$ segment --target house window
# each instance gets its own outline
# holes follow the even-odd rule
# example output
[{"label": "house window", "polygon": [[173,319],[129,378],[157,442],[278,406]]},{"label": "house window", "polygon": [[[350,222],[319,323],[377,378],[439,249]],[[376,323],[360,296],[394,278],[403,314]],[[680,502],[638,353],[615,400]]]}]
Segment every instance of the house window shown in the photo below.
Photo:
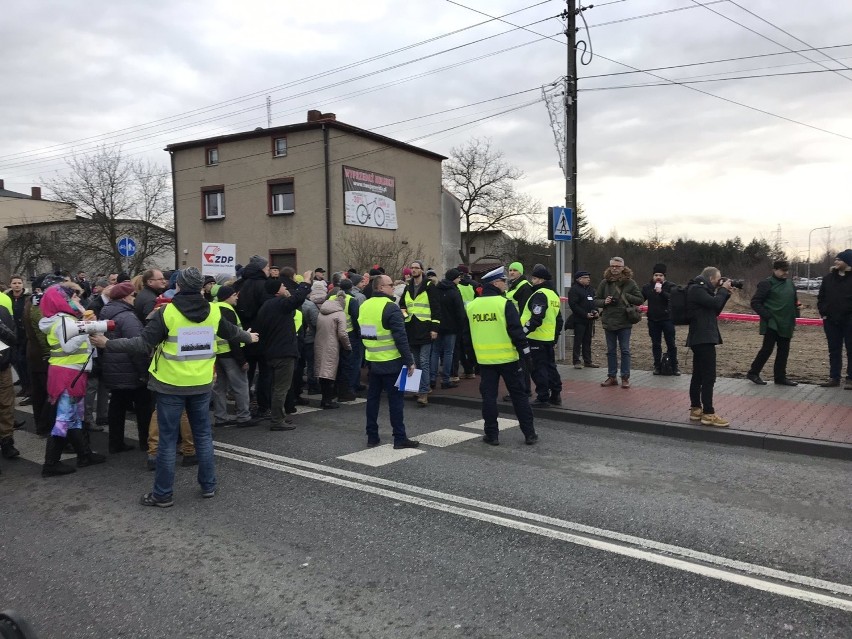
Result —
[{"label": "house window", "polygon": [[274,157],[283,157],[287,155],[287,138],[277,138],[273,140],[273,153]]},{"label": "house window", "polygon": [[203,192],[203,211],[204,219],[222,219],[225,217],[224,196],[224,189],[208,190]]},{"label": "house window", "polygon": [[206,150],[207,158],[207,165],[211,166],[220,164],[219,163],[218,147],[211,147]]},{"label": "house window", "polygon": [[273,181],[269,183],[269,215],[282,215],[293,214],[295,211],[295,203],[294,184],[292,179],[277,181]]},{"label": "house window", "polygon": [[470,249],[470,253],[471,255],[476,254],[476,248],[475,246],[471,246]]}]

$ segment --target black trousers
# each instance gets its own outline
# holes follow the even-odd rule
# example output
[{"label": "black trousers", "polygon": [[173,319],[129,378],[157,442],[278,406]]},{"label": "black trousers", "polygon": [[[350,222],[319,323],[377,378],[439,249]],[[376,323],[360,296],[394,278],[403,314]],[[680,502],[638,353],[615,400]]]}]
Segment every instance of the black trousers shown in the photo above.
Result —
[{"label": "black trousers", "polygon": [[690,386],[690,397],[691,407],[702,407],[705,414],[711,414],[715,412],[713,405],[713,394],[716,377],[716,351],[715,344],[699,344],[691,347],[693,354],[693,371]]},{"label": "black trousers", "polygon": [[479,364],[480,372],[480,391],[482,399],[482,414],[484,421],[484,432],[487,437],[497,438],[499,433],[498,420],[498,407],[497,402],[500,376],[502,377],[510,396],[514,411],[519,421],[521,430],[526,437],[535,434],[532,410],[526,393],[523,388],[519,361],[509,363],[490,365]]},{"label": "black trousers", "polygon": [[111,389],[108,410],[109,446],[113,448],[124,445],[124,439],[127,410],[132,403],[136,416],[138,437],[140,443],[146,443],[148,439],[149,427],[153,411],[153,401],[151,393],[145,386],[132,389]]},{"label": "black trousers", "polygon": [[577,364],[581,362],[581,355],[583,364],[592,364],[591,348],[592,338],[594,334],[594,322],[576,322],[575,320],[573,342],[573,352],[572,363]]},{"label": "black trousers", "polygon": [[47,387],[47,371],[30,371],[30,378],[31,387],[30,388],[36,434],[45,436],[49,435],[55,422],[56,410],[56,406],[48,403]]},{"label": "black trousers", "polygon": [[767,327],[764,336],[762,345],[755,358],[748,373],[759,375],[777,344],[777,351],[774,363],[774,381],[781,381],[786,380],[786,369],[789,355],[791,338],[780,337],[775,330]]},{"label": "black trousers", "polygon": [[537,398],[542,401],[546,401],[553,397],[559,397],[562,389],[561,378],[556,367],[553,343],[529,340],[532,363],[530,374],[535,384]]}]

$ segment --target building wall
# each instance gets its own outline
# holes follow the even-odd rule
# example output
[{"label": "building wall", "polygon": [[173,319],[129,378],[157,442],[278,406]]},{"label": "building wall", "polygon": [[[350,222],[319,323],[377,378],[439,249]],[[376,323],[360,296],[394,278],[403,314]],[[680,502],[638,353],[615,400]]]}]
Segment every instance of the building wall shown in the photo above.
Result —
[{"label": "building wall", "polygon": [[[461,204],[458,199],[446,191],[442,191],[442,247],[443,271],[455,267],[461,263],[461,257],[459,253],[461,246],[461,237],[460,224]],[[439,273],[442,277],[444,273]]]},{"label": "building wall", "polygon": [[[204,147],[175,151],[173,156],[175,173],[177,248],[182,260],[186,248],[186,265],[201,266],[201,242],[236,243],[238,263],[246,264],[253,253],[263,255],[292,249],[296,251],[295,267],[299,272],[323,266],[330,272],[354,266],[361,268],[368,266],[344,264],[339,248],[351,232],[363,232],[377,237],[423,243],[427,260],[439,260],[442,253],[441,165],[439,161],[344,132],[331,127],[329,132],[331,216],[331,264],[327,255],[323,134],[320,129],[292,132],[287,135],[287,157],[273,158],[271,137],[264,137],[220,143],[219,148],[219,166],[206,166],[206,151]],[[393,176],[396,180],[396,201],[399,229],[395,231],[345,225],[342,165]],[[291,215],[268,215],[268,179],[294,178],[295,213]],[[225,220],[203,221],[201,188],[224,184]],[[275,259],[282,265],[288,262],[284,259]]]}]

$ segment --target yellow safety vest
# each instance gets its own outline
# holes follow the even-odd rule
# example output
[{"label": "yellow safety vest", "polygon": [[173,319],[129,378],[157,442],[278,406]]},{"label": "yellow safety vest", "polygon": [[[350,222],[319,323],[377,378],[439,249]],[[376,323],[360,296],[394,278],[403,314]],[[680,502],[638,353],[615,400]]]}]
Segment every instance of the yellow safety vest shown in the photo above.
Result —
[{"label": "yellow safety vest", "polygon": [[530,286],[530,284],[527,280],[522,278],[516,287],[506,292],[506,298],[512,300],[515,305],[519,310],[519,302],[515,299],[515,295],[525,286]]},{"label": "yellow safety vest", "polygon": [[476,292],[474,287],[471,283],[470,285],[464,284],[460,284],[458,287],[465,306],[471,302],[476,296]]},{"label": "yellow safety vest", "polygon": [[508,334],[505,314],[506,300],[503,296],[488,296],[476,298],[464,307],[469,322],[472,340],[477,362],[484,365],[509,363],[518,360],[518,353]]},{"label": "yellow safety vest", "polygon": [[[556,339],[556,317],[560,310],[560,298],[554,291],[545,288],[541,288],[532,295],[540,292],[545,294],[548,306],[541,325],[534,331],[527,335],[528,339],[543,341],[552,341]],[[532,315],[532,311],[529,307],[529,301],[534,296],[531,296],[521,316],[521,324],[525,325]]]},{"label": "yellow safety vest", "polygon": [[[212,383],[213,379],[215,354],[215,339],[222,313],[217,305],[211,305],[208,317],[200,323],[191,322],[176,309],[172,303],[164,308],[163,317],[168,335],[165,341],[159,345],[148,371],[158,380],[169,385],[182,387],[199,386]],[[197,329],[201,327],[212,328],[213,334],[209,349],[200,348],[194,352],[191,343],[185,345],[184,353],[179,353],[179,337],[182,329]]]},{"label": "yellow safety vest", "polygon": [[427,292],[428,285],[413,299],[408,288],[406,288],[403,298],[408,313],[405,318],[405,322],[410,322],[412,318],[416,316],[421,321],[428,322],[432,322],[431,309]]},{"label": "yellow safety vest", "polygon": [[[230,342],[217,336],[216,337],[216,355],[222,355],[231,352]],[[221,302],[214,302],[210,305],[219,307],[221,313],[221,307],[228,307],[233,311],[237,319],[237,326],[242,327],[241,321],[238,314],[236,313],[236,309],[229,303],[223,301]]]},{"label": "yellow safety vest", "polygon": [[13,305],[12,300],[10,296],[4,292],[0,291],[0,306],[4,307],[9,311],[10,315],[13,315]]},{"label": "yellow safety vest", "polygon": [[[90,346],[88,339],[84,341],[75,351],[69,354],[64,352],[61,347],[59,339],[55,332],[63,330],[63,323],[67,316],[57,315],[47,334],[47,341],[50,348],[49,355],[49,365],[62,366],[75,369],[80,370],[84,367],[89,358]],[[69,317],[69,321],[74,321]]]},{"label": "yellow safety vest", "polygon": [[387,304],[393,304],[392,300],[386,297],[371,297],[360,306],[359,323],[362,328],[368,326],[375,326],[376,332],[376,338],[362,336],[365,352],[366,361],[377,362],[391,361],[402,357],[397,347],[391,331],[383,326],[382,318],[384,310]]},{"label": "yellow safety vest", "polygon": [[303,322],[303,314],[301,309],[296,309],[294,317],[294,321],[295,331],[297,333],[299,332],[302,326]]}]

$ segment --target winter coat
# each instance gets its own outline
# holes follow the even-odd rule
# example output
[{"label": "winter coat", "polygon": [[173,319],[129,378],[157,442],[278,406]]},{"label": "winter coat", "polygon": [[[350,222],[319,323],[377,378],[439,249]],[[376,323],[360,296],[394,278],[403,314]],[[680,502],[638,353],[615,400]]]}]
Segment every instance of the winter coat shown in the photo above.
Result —
[{"label": "winter coat", "polygon": [[308,285],[303,283],[298,285],[294,293],[289,297],[278,296],[264,302],[254,322],[254,327],[260,335],[260,350],[266,360],[285,358],[299,358],[299,351],[294,319],[295,311],[301,307],[310,289]]},{"label": "winter coat", "polygon": [[0,352],[0,371],[4,371],[8,369],[11,364],[13,347],[17,345],[18,340],[15,328],[15,322],[13,317],[5,307],[0,307],[0,338],[6,345],[10,347]]},{"label": "winter coat", "polygon": [[341,346],[344,350],[351,350],[351,346],[346,329],[346,316],[343,310],[344,298],[340,296],[324,301],[319,310],[314,347],[314,373],[317,378],[336,380],[340,350]]},{"label": "winter coat", "polygon": [[718,317],[730,297],[730,292],[724,288],[714,289],[707,280],[699,276],[690,282],[687,291],[687,315],[691,318],[689,328],[686,345],[691,346],[702,344],[723,344],[718,325]]},{"label": "winter coat", "polygon": [[137,316],[143,324],[145,323],[147,318],[155,307],[157,297],[160,295],[148,286],[144,286],[136,296],[134,304],[134,309]]},{"label": "winter coat", "polygon": [[467,324],[467,320],[464,309],[464,304],[457,286],[454,282],[446,280],[441,280],[435,287],[441,308],[441,323],[438,331],[440,335],[458,334],[463,332],[464,328]]},{"label": "winter coat", "polygon": [[315,340],[316,327],[319,311],[319,307],[312,300],[308,299],[303,302],[301,309],[303,316],[304,338],[304,343],[313,345]]},{"label": "winter coat", "polygon": [[39,328],[39,322],[43,316],[39,304],[42,295],[38,294],[32,296],[25,307],[25,328],[27,340],[27,362],[29,372],[47,373],[48,369],[49,347],[46,336]]},{"label": "winter coat", "polygon": [[759,283],[750,303],[752,308],[760,317],[759,333],[764,336],[768,328],[776,332],[781,338],[792,338],[795,327],[795,321],[799,314],[799,305],[796,291],[792,282],[787,278],[778,278],[772,275]]},{"label": "winter coat", "polygon": [[643,285],[642,290],[642,296],[647,302],[647,320],[662,321],[671,319],[669,305],[672,290],[677,286],[675,284],[666,280],[662,284],[662,288],[659,294],[655,289],[655,282],[650,282]]},{"label": "winter coat", "polygon": [[[622,293],[628,303],[634,305],[641,304],[643,300],[641,291],[637,284],[632,278],[632,270],[625,266],[620,273],[615,273],[610,267],[605,271],[604,278],[598,285],[595,295],[595,305],[602,309],[601,316],[602,325],[605,330],[614,331],[633,327],[627,317],[626,306],[621,297]],[[605,299],[610,296],[613,298],[612,304],[605,305]]]},{"label": "winter coat", "polygon": [[852,271],[847,271],[843,276],[833,267],[828,275],[823,277],[818,294],[817,306],[821,317],[836,323],[844,323],[852,318]]},{"label": "winter coat", "polygon": [[[143,387],[147,384],[148,374],[147,370],[151,359],[142,354],[132,353],[105,352],[101,350],[98,355],[101,362],[101,380],[108,389],[132,389]],[[116,324],[115,330],[107,333],[107,337],[111,339],[115,338],[134,337],[141,335],[143,327],[132,306],[123,300],[114,300],[105,305],[101,313],[101,320],[113,320]]]},{"label": "winter coat", "polygon": [[244,327],[254,327],[253,323],[260,309],[266,298],[265,283],[268,278],[263,269],[251,263],[243,268],[239,289],[239,295],[236,309],[242,321]]},{"label": "winter coat", "polygon": [[105,300],[103,294],[98,294],[90,297],[86,305],[86,310],[90,310],[94,313],[96,318],[99,318],[100,313],[106,304],[108,300]]},{"label": "winter coat", "polygon": [[[533,287],[529,281],[521,275],[515,280],[510,282],[507,290],[507,294],[515,291],[512,297],[517,304],[520,313],[522,314],[527,305],[528,300],[533,293]],[[526,281],[526,285],[522,283]]]},{"label": "winter coat", "polygon": [[[438,332],[441,320],[441,308],[436,287],[424,276],[419,287],[412,281],[406,288],[400,300],[400,307],[406,310],[406,303],[425,290],[430,307],[431,321],[423,321],[414,316],[407,320],[405,324],[409,345],[414,346],[432,344],[431,331]],[[409,309],[409,316],[412,315]]]},{"label": "winter coat", "polygon": [[590,285],[585,287],[575,281],[570,288],[568,296],[568,302],[570,310],[573,315],[575,324],[587,324],[595,321],[594,319],[588,318],[588,314],[597,310],[594,300],[595,294],[595,289]]},{"label": "winter coat", "polygon": [[10,290],[7,294],[12,302],[13,310],[12,314],[16,327],[16,332],[19,342],[23,342],[26,336],[26,333],[24,325],[24,312],[27,302],[31,296],[27,293],[23,292],[19,297],[15,297],[13,293]]}]

